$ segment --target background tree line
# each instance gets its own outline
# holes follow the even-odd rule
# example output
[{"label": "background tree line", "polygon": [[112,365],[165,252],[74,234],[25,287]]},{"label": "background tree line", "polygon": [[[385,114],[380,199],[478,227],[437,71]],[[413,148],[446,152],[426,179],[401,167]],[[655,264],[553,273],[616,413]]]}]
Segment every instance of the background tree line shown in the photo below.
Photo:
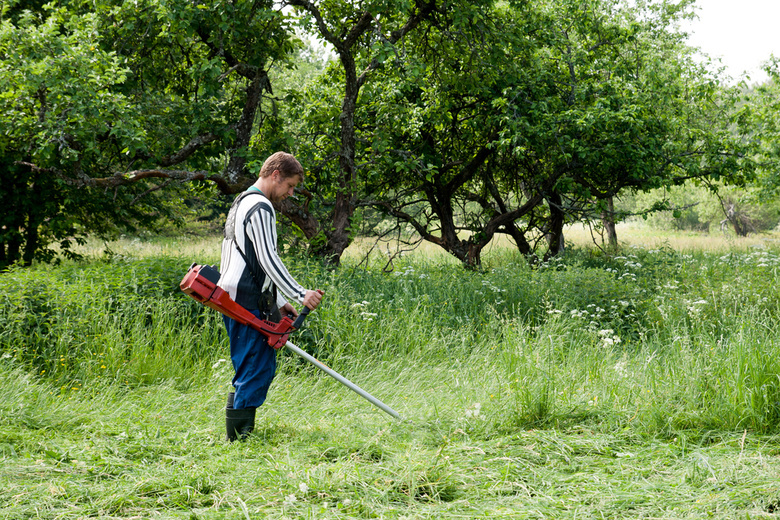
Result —
[{"label": "background tree line", "polygon": [[[532,258],[555,255],[564,248],[564,225],[583,220],[602,222],[615,246],[614,223],[627,213],[671,208],[669,201],[616,209],[615,198],[694,182],[710,188],[749,185],[755,198],[775,197],[778,184],[778,65],[769,62],[770,81],[757,87],[728,86],[721,74],[700,64],[677,26],[693,13],[693,1],[664,2],[604,0],[490,1],[389,0],[363,1],[228,1],[110,0],[12,1],[2,2],[0,33],[0,204],[0,266],[53,259],[53,243],[67,256],[72,244],[91,234],[106,235],[121,229],[152,228],[181,214],[182,203],[194,189],[207,199],[237,193],[253,182],[265,157],[280,148],[296,154],[308,172],[306,186],[278,209],[294,224],[313,252],[336,264],[368,214],[383,221],[373,234],[413,237],[436,244],[470,267],[479,266],[481,250],[499,234],[508,235],[519,250]],[[333,59],[317,57],[326,48]]]}]

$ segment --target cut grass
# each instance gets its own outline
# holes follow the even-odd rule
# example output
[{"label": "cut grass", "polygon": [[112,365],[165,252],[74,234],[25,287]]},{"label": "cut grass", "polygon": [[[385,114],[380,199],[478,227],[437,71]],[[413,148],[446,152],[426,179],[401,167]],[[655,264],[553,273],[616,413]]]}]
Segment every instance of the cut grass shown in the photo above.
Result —
[{"label": "cut grass", "polygon": [[[225,443],[221,415],[225,389],[220,372],[212,380],[184,392],[163,384],[121,391],[61,393],[16,371],[3,370],[2,463],[0,471],[2,518],[309,518],[723,518],[772,516],[780,502],[778,438],[740,432],[680,432],[674,437],[642,436],[632,429],[606,431],[585,425],[556,429],[496,429],[488,411],[474,414],[473,399],[491,400],[478,386],[434,387],[401,408],[407,421],[393,421],[320,375],[284,370],[260,414],[257,430],[246,443]],[[424,366],[421,375],[439,379]],[[440,403],[438,411],[419,403]],[[382,396],[396,404],[399,394]],[[402,393],[412,389],[400,384]]]}]

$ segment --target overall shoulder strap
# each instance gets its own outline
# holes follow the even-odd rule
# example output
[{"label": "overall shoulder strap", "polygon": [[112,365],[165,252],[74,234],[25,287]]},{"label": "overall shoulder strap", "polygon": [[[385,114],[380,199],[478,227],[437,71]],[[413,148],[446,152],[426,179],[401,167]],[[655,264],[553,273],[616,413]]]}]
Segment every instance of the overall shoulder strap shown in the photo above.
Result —
[{"label": "overall shoulder strap", "polygon": [[232,203],[226,221],[224,229],[224,237],[235,241],[235,236],[236,214],[241,201],[246,197],[253,194],[259,195],[263,195],[262,192],[256,191],[248,191],[243,192],[236,197]]}]

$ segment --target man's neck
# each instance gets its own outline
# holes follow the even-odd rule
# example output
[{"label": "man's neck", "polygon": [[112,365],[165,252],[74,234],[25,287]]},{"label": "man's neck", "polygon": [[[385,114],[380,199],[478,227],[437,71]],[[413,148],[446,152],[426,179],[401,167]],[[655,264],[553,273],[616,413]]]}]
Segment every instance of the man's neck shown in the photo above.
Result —
[{"label": "man's neck", "polygon": [[270,193],[271,183],[270,177],[260,178],[251,186],[254,188],[262,192],[266,197]]}]

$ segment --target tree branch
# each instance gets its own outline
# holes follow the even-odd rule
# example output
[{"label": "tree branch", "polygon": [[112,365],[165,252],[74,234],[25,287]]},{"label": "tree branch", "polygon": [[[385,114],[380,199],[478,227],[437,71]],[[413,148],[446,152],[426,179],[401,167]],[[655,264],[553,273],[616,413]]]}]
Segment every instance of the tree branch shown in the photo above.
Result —
[{"label": "tree branch", "polygon": [[313,16],[317,24],[319,30],[324,39],[333,45],[339,52],[343,50],[343,44],[330,30],[325,23],[321,12],[315,4],[307,0],[288,0],[287,4],[301,8]]},{"label": "tree branch", "polygon": [[15,163],[26,166],[35,171],[47,172],[55,174],[68,184],[77,187],[113,188],[120,186],[129,185],[142,180],[152,178],[162,178],[180,181],[205,181],[214,183],[223,194],[233,194],[247,189],[252,182],[248,180],[231,182],[220,175],[216,175],[204,170],[195,171],[185,170],[171,170],[157,169],[135,170],[127,172],[117,172],[110,176],[101,178],[81,177],[77,179],[68,176],[60,170],[51,168],[41,168],[32,163],[20,161]]},{"label": "tree branch", "polygon": [[[201,147],[217,140],[221,137],[213,132],[207,132],[209,133],[194,137],[178,151],[171,155],[163,157],[160,161],[161,166],[166,167],[183,162]],[[231,125],[227,128],[235,128],[235,125]]]}]

